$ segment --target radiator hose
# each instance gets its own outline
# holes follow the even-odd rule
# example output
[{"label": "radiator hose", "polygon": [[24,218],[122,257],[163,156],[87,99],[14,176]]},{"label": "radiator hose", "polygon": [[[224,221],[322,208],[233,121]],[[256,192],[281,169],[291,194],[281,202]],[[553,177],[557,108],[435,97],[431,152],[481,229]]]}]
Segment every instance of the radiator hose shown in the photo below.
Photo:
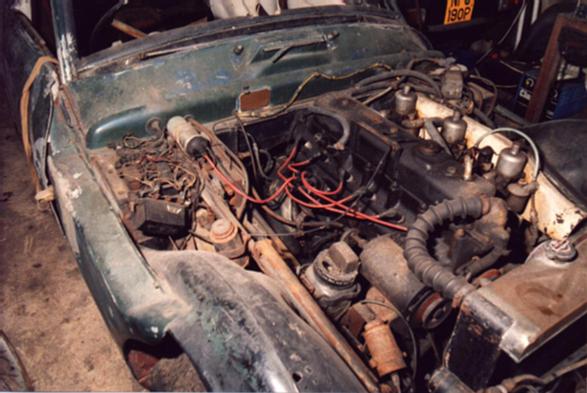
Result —
[{"label": "radiator hose", "polygon": [[405,244],[404,254],[409,268],[424,284],[432,288],[446,298],[453,300],[453,304],[459,305],[465,295],[476,289],[463,277],[455,275],[452,271],[442,265],[434,258],[430,254],[427,247],[427,242],[434,229],[447,221],[452,222],[457,218],[467,218],[478,219],[489,212],[492,198],[482,197],[472,197],[470,198],[460,198],[452,200],[446,200],[434,206],[429,207],[425,212],[419,215],[408,231]]}]

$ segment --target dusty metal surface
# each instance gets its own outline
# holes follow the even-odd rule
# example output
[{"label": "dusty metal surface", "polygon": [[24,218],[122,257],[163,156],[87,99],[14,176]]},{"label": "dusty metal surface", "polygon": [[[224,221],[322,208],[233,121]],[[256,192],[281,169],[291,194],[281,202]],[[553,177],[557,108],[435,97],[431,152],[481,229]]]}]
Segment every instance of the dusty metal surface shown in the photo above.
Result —
[{"label": "dusty metal surface", "polygon": [[[479,290],[479,294],[505,312],[514,322],[501,338],[500,347],[514,359],[519,362],[528,356],[538,347],[587,312],[587,261],[581,254],[575,261],[567,262],[553,261],[546,256],[546,244],[542,243],[529,257],[525,264]],[[578,247],[578,252],[583,255],[587,249],[587,242],[583,241]]]},{"label": "dusty metal surface", "polygon": [[[427,52],[418,44],[417,39],[403,29],[392,20],[386,25],[356,24],[306,27],[266,33],[252,34],[246,37],[229,38],[216,41],[214,45],[204,44],[186,51],[170,54],[164,59],[159,57],[145,60],[120,71],[98,75],[90,75],[71,84],[72,94],[78,105],[81,124],[86,132],[88,148],[102,147],[124,136],[131,129],[140,130],[149,118],[158,117],[165,121],[173,115],[190,114],[201,122],[215,121],[231,115],[237,108],[238,98],[241,94],[271,87],[271,96],[254,101],[258,104],[269,101],[274,105],[286,101],[305,77],[314,71],[320,70],[329,74],[340,74],[347,70],[359,69],[375,62],[383,62],[391,66],[408,61],[410,57],[424,56]],[[292,49],[274,63],[268,55],[292,44],[309,35],[327,36],[338,33],[335,46],[324,44],[317,49],[300,56],[301,49]],[[303,94],[309,94],[325,88],[326,84],[317,84]],[[373,37],[368,46],[361,40],[366,34]],[[342,88],[346,84],[329,82],[328,86]],[[358,41],[363,49],[357,50]],[[280,43],[281,47],[275,47],[276,42]],[[96,93],[101,97],[96,101]]]},{"label": "dusty metal surface", "polygon": [[[552,243],[544,242],[533,251],[525,263],[468,295],[463,303],[443,360],[444,365],[470,387],[477,390],[486,385],[498,371],[505,354],[521,367],[534,365],[539,361],[557,363],[556,358],[566,351],[565,345],[575,341],[583,344],[585,340],[584,317],[587,311],[585,280],[587,276],[587,261],[584,254],[587,247],[584,237],[576,240],[576,253],[566,251],[573,249],[556,242],[559,247],[553,252],[548,251]],[[469,367],[473,361],[476,367]]]},{"label": "dusty metal surface", "polygon": [[36,390],[48,391],[138,391],[142,388],[134,381],[117,347],[109,334],[103,321],[79,272],[73,256],[52,214],[38,210],[34,201],[34,188],[28,176],[28,171],[16,131],[12,127],[0,126],[0,232],[0,329],[5,331],[20,356]]}]

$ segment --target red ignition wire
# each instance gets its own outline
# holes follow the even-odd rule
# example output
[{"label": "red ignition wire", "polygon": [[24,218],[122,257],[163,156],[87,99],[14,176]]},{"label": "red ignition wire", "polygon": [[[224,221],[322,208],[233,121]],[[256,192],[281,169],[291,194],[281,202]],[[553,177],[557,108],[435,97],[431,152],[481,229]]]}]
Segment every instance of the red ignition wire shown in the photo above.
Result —
[{"label": "red ignition wire", "polygon": [[288,181],[285,175],[284,176],[282,172],[285,168],[289,169],[294,173],[298,172],[296,170],[292,170],[289,166],[289,164],[293,158],[294,158],[297,152],[297,148],[295,145],[292,149],[292,150],[288,156],[280,166],[277,171],[277,175],[284,181]]},{"label": "red ignition wire", "polygon": [[315,205],[306,204],[307,207],[319,207],[331,212],[342,214],[354,218],[365,221],[365,220],[373,222],[377,224],[401,231],[407,231],[406,227],[398,225],[384,221],[372,216],[362,213],[352,209],[341,204],[337,201],[332,201],[338,205],[343,206],[345,210],[338,210],[340,209],[329,207],[332,205],[323,205],[318,201],[307,193],[302,189],[297,190],[313,202],[317,204]]},{"label": "red ignition wire", "polygon": [[345,216],[356,217],[349,211],[345,212],[345,211],[332,207],[336,204],[322,204],[316,199],[310,195],[302,188],[297,188],[298,191],[312,202],[314,204],[307,203],[309,202],[302,201],[297,198],[293,199],[296,202],[302,205],[310,208],[319,209],[323,209],[328,211],[347,215]]},{"label": "red ignition wire", "polygon": [[294,146],[285,161],[282,163],[277,172],[280,173],[288,166],[291,161],[295,156],[297,152],[297,148],[298,147]]},{"label": "red ignition wire", "polygon": [[[316,189],[309,184],[305,178],[304,173],[302,173],[302,180],[304,187],[329,203],[328,205],[324,205],[309,195],[301,189],[298,189],[301,193],[316,204],[315,206],[331,211],[333,206],[337,206],[344,209],[343,213],[348,216],[363,220],[367,220],[390,228],[406,232],[407,228],[403,226],[387,222],[378,218],[355,210],[343,204],[353,196],[349,196],[337,201],[329,197],[321,191]],[[338,208],[336,212],[341,212]]]},{"label": "red ignition wire", "polygon": [[[332,205],[326,205],[322,204],[318,201],[310,196],[301,189],[299,187],[298,190],[305,196],[309,199],[314,202],[314,204],[304,201],[294,196],[290,190],[293,186],[290,181],[287,185],[285,192],[288,197],[293,201],[298,204],[305,207],[315,209],[324,209],[335,212],[340,213],[345,213],[337,209],[332,209]],[[289,180],[281,173],[284,165],[282,165],[277,173],[279,177],[285,181]],[[294,173],[299,171],[293,169],[290,164],[287,169],[293,170]],[[293,175],[290,179],[295,180],[297,176]],[[306,162],[296,163],[296,164],[300,165]]]},{"label": "red ignition wire", "polygon": [[292,177],[285,179],[284,177],[284,182],[270,197],[263,199],[258,199],[250,196],[241,190],[226,177],[217,167],[213,161],[208,155],[204,155],[204,157],[211,166],[216,174],[217,174],[224,184],[230,188],[236,193],[247,200],[253,203],[260,204],[265,204],[270,202],[276,199],[287,187],[296,177]]},{"label": "red ignition wire", "polygon": [[[208,155],[203,156],[211,166],[215,172],[226,185],[239,195],[252,203],[261,204],[265,204],[274,200],[284,191],[291,200],[299,204],[308,208],[321,209],[359,219],[366,220],[394,229],[402,231],[407,231],[406,227],[381,220],[379,218],[356,211],[343,204],[354,196],[350,195],[337,201],[327,196],[337,194],[342,190],[343,184],[342,180],[336,190],[332,191],[323,191],[314,187],[307,181],[305,172],[302,172],[301,178],[303,185],[308,191],[329,202],[328,204],[322,204],[302,189],[298,187],[298,191],[313,203],[309,203],[294,196],[290,190],[291,184],[296,178],[295,173],[300,173],[295,167],[307,165],[311,160],[305,160],[300,162],[289,164],[297,152],[297,148],[295,146],[286,159],[278,169],[277,174],[284,181],[281,185],[270,197],[263,199],[259,199],[251,197],[241,190],[226,177],[218,168]],[[288,178],[281,172],[286,168],[295,174]]]},{"label": "red ignition wire", "polygon": [[311,192],[316,194],[327,195],[335,195],[341,192],[344,184],[342,180],[340,182],[336,189],[332,191],[326,191],[320,190],[314,187],[307,181],[306,176],[306,172],[302,172],[301,177],[303,183],[305,188],[309,190]]},{"label": "red ignition wire", "polygon": [[292,172],[295,173],[299,173],[299,170],[295,168],[300,167],[306,165],[311,162],[310,161],[308,158],[307,160],[306,160],[299,162],[292,163],[288,165],[288,169]]},{"label": "red ignition wire", "polygon": [[296,162],[289,164],[292,167],[297,167],[306,165],[310,163],[311,161],[310,159],[306,159],[306,160],[298,162]]},{"label": "red ignition wire", "polygon": [[317,194],[317,196],[339,207],[347,210],[355,214],[357,219],[367,220],[377,224],[385,226],[394,229],[405,232],[407,232],[407,227],[400,225],[387,222],[378,218],[352,209],[346,206],[339,201],[334,200],[328,196],[324,195]]}]

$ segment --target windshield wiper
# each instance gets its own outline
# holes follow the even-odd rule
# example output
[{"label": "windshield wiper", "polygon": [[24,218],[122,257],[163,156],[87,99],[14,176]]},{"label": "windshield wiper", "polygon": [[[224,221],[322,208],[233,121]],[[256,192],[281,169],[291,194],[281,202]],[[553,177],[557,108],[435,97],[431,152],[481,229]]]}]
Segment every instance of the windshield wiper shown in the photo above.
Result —
[{"label": "windshield wiper", "polygon": [[328,45],[332,41],[338,37],[339,33],[335,32],[331,33],[311,36],[296,40],[290,41],[281,41],[265,46],[263,49],[264,52],[276,52],[271,59],[271,63],[275,63],[279,61],[289,50],[296,48],[324,43]]}]

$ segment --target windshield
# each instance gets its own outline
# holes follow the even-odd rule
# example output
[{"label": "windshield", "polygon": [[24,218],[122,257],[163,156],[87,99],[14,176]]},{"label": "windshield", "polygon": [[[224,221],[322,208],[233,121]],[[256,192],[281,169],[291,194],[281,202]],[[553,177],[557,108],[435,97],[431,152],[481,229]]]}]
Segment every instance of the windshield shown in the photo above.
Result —
[{"label": "windshield", "polygon": [[[79,55],[83,57],[101,50],[132,40],[183,26],[205,24],[213,20],[270,15],[277,15],[289,9],[351,4],[355,1],[333,0],[96,0],[90,2],[86,0],[74,0],[73,7]],[[386,8],[386,0],[368,2],[360,1],[365,5]]]}]

